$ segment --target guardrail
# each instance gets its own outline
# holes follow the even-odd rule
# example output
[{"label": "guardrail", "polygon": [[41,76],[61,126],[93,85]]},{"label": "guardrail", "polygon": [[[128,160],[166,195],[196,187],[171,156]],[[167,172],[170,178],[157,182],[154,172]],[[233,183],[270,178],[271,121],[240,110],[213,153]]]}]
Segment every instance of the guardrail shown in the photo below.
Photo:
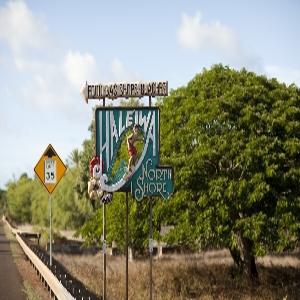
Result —
[{"label": "guardrail", "polygon": [[78,281],[70,275],[65,272],[61,271],[62,267],[60,266],[58,262],[50,269],[47,265],[48,260],[47,253],[42,253],[43,251],[36,249],[38,247],[34,246],[29,247],[23,238],[24,232],[20,232],[16,229],[12,227],[8,221],[3,217],[3,220],[7,225],[15,236],[18,242],[34,268],[40,277],[43,283],[47,286],[51,296],[55,299],[62,300],[71,300],[75,299],[86,300],[99,299],[97,296],[91,293],[81,286],[78,289]]},{"label": "guardrail", "polygon": [[16,234],[16,238],[23,250],[26,255],[39,273],[43,278],[53,293],[56,298],[60,300],[73,300],[75,299],[65,288],[61,283],[53,274],[48,268],[35,254],[32,250],[28,247],[20,236],[18,232]]}]

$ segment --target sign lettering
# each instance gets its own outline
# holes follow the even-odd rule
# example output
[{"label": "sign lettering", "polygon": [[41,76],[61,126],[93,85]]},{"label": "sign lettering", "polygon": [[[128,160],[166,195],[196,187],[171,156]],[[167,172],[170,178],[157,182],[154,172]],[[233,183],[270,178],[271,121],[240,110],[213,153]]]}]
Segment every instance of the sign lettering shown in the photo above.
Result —
[{"label": "sign lettering", "polygon": [[157,96],[168,96],[168,81],[154,81],[152,82],[123,83],[103,84],[86,84],[81,88],[81,93],[87,103],[88,99],[102,99],[106,98],[110,99],[123,98],[138,97],[140,98],[146,96],[156,97]]},{"label": "sign lettering", "polygon": [[[150,196],[159,196],[165,199],[169,198],[173,191],[173,172],[172,168],[159,166],[159,109],[156,107],[122,108],[106,107],[98,107],[95,112],[96,136],[96,154],[103,163],[103,173],[100,179],[101,188],[106,192],[125,191],[130,191],[137,200],[141,200],[145,197]],[[124,159],[124,148],[127,148],[126,156]],[[122,153],[123,158],[119,157]]]},{"label": "sign lettering", "polygon": [[52,159],[46,159],[45,162],[45,184],[55,184],[56,182],[56,161]]}]

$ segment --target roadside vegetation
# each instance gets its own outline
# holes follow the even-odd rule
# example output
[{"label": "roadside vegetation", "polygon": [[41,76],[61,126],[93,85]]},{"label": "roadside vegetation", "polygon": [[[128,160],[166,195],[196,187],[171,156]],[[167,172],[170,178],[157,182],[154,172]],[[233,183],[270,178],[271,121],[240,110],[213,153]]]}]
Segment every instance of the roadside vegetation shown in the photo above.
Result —
[{"label": "roadside vegetation", "polygon": [[[248,280],[242,277],[235,266],[228,250],[206,251],[200,254],[188,255],[177,255],[167,256],[162,259],[154,260],[153,267],[153,298],[160,300],[205,299],[239,299],[243,300],[266,299],[300,299],[300,283],[298,279],[300,275],[300,266],[299,253],[292,253],[284,257],[280,256],[267,256],[258,260],[257,269],[260,275],[260,285],[249,284]],[[57,254],[56,258],[74,275],[99,296],[102,292],[102,259],[100,255],[75,255]],[[129,299],[143,300],[149,298],[149,261],[143,260],[135,260],[129,264]],[[125,257],[108,257],[107,268],[107,293],[108,299],[125,299]]]},{"label": "roadside vegetation", "polygon": [[[153,207],[154,238],[190,251],[227,248],[233,261],[235,275],[231,277],[232,266],[220,266],[206,272],[199,267],[186,266],[184,270],[177,266],[179,271],[167,273],[173,268],[166,261],[162,262],[169,278],[159,287],[164,290],[168,289],[168,280],[174,290],[178,286],[178,294],[174,299],[183,299],[187,297],[182,283],[190,277],[190,283],[208,280],[202,292],[197,291],[197,295],[216,290],[226,298],[227,291],[221,278],[228,280],[233,293],[237,291],[235,285],[241,284],[240,290],[245,288],[243,280],[269,287],[267,291],[274,294],[285,271],[278,271],[279,280],[269,275],[269,269],[257,264],[257,259],[269,253],[279,254],[294,250],[299,244],[300,229],[300,89],[294,85],[289,86],[245,70],[236,71],[221,65],[216,65],[197,74],[187,85],[171,91],[169,96],[157,101],[161,115],[160,120],[161,164],[173,165],[175,173],[175,193],[168,202],[157,198]],[[93,123],[90,127],[91,138],[82,142],[82,150],[74,149],[67,161],[68,171],[53,194],[53,221],[55,229],[76,229],[87,243],[101,245],[102,219],[101,205],[92,206],[87,198],[88,164],[94,153]],[[38,179],[23,174],[18,179],[8,181],[5,191],[0,192],[0,208],[12,220],[18,223],[29,223],[42,226],[49,226],[48,195]],[[129,243],[135,254],[146,254],[149,232],[149,203],[146,199],[138,203],[130,198],[129,211]],[[112,202],[107,208],[107,243],[115,241],[123,254],[125,243],[125,195],[116,193]],[[282,289],[278,295],[283,298],[292,288],[288,282],[282,281]],[[166,225],[174,228],[165,236],[160,236],[161,228]],[[289,270],[287,277],[299,274],[299,266]],[[272,279],[277,287],[272,291]],[[132,100],[131,105],[138,104]],[[296,294],[299,287],[296,283]],[[197,266],[197,259],[193,263]]]}]

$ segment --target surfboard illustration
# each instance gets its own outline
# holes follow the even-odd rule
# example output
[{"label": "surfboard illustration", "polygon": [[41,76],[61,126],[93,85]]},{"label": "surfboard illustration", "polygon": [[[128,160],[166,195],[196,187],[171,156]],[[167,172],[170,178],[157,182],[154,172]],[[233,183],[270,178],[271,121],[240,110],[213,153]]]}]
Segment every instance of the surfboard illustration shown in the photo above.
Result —
[{"label": "surfboard illustration", "polygon": [[142,128],[136,124],[127,128],[122,134],[119,139],[115,149],[116,149],[109,168],[108,168],[107,172],[100,177],[100,182],[102,189],[108,192],[114,192],[120,190],[128,181],[132,177],[136,171],[140,166],[146,153],[149,141],[149,139],[145,140],[145,134]]}]

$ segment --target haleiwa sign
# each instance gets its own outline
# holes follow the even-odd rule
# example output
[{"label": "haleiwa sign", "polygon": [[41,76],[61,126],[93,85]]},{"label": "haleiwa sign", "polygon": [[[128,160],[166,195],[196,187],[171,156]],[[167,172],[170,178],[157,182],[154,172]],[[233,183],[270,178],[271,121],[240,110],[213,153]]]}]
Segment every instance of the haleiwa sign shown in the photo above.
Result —
[{"label": "haleiwa sign", "polygon": [[[118,191],[130,191],[136,200],[141,200],[145,197],[150,196],[159,196],[168,199],[173,192],[173,168],[159,165],[160,154],[159,150],[160,146],[159,142],[160,132],[160,119],[159,108],[155,107],[141,107],[137,108],[119,107],[99,107],[95,110],[96,140],[96,155],[100,158],[102,171],[100,178],[100,182],[102,190],[110,193]],[[120,154],[126,145],[127,151],[127,159],[122,159]],[[135,144],[140,143],[139,149]]]}]

